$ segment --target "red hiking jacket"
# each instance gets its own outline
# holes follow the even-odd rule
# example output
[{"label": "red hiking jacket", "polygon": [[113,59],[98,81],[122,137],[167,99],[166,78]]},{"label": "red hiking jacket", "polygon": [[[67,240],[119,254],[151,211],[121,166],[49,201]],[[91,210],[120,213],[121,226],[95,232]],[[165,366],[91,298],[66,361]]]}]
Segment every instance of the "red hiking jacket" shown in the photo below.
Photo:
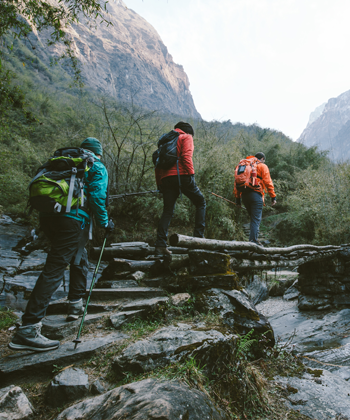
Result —
[{"label": "red hiking jacket", "polygon": [[[179,157],[179,171],[180,175],[192,175],[195,173],[192,159],[194,148],[193,138],[191,135],[184,132],[180,129],[176,129],[174,130],[180,133],[178,140],[177,147],[177,154]],[[155,173],[157,186],[161,186],[161,180],[166,177],[171,176],[178,176],[176,163],[174,166],[169,169],[165,170],[156,168]]]}]

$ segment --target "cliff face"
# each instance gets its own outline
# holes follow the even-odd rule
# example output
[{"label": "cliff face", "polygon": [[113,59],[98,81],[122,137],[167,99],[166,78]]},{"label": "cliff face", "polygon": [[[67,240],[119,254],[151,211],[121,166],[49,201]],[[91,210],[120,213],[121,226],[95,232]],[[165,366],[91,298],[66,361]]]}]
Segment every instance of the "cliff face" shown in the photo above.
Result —
[{"label": "cliff face", "polygon": [[[93,28],[83,18],[79,24],[69,27],[68,31],[72,40],[76,55],[81,64],[83,81],[87,87],[112,96],[122,102],[132,102],[151,110],[159,110],[189,117],[200,118],[200,114],[196,110],[189,88],[189,80],[182,66],[174,63],[172,58],[155,29],[146,21],[132,10],[126,8],[122,1],[108,3],[108,13],[107,18],[113,25],[100,24]],[[43,49],[52,56],[58,56],[63,50],[62,45]],[[45,45],[44,35],[40,34],[36,41],[43,46]]]},{"label": "cliff face", "polygon": [[314,146],[318,146],[320,150],[329,150],[329,157],[335,161],[342,161],[350,159],[350,90],[335,98],[331,98],[326,104],[320,116],[311,123],[311,117],[309,123],[297,141],[309,147]]}]

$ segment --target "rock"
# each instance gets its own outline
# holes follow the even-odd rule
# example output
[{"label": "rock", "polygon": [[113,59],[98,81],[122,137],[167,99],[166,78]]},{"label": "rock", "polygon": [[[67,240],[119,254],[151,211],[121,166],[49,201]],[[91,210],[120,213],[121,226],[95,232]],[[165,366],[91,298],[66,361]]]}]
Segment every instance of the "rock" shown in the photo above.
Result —
[{"label": "rock", "polygon": [[167,290],[171,292],[181,293],[186,292],[196,292],[214,287],[218,287],[229,290],[236,289],[240,289],[238,275],[234,273],[232,274],[227,274],[223,275],[213,274],[205,276],[201,276],[179,275],[173,277],[169,277],[165,279],[162,283],[162,287]]},{"label": "rock", "polygon": [[227,254],[212,251],[202,250],[190,250],[188,253],[190,261],[190,273],[195,275],[220,274],[228,274],[230,271],[230,256]]},{"label": "rock", "polygon": [[215,420],[228,420],[227,416],[214,406],[213,402],[202,392],[192,389],[182,382],[174,381],[161,381],[154,379],[146,379],[141,381],[125,385],[114,389],[104,394],[84,401],[66,409],[58,416],[56,420],[86,420],[111,419],[148,420],[152,419],[175,420],[181,419],[186,420],[202,420],[206,419]]},{"label": "rock", "polygon": [[191,297],[191,295],[187,293],[179,293],[177,294],[172,296],[171,299],[171,303],[175,306],[181,306],[185,304]]},{"label": "rock", "polygon": [[147,275],[144,272],[140,271],[136,271],[136,272],[130,274],[129,277],[131,279],[136,281],[140,281]]},{"label": "rock", "polygon": [[47,253],[42,251],[43,250],[35,250],[27,256],[24,257],[22,262],[19,268],[22,271],[35,271],[42,270],[46,261],[47,255]]},{"label": "rock", "polygon": [[[95,302],[89,302],[88,311],[89,314],[93,314],[97,313],[108,312],[116,310],[121,304],[117,302],[103,302],[99,303]],[[52,301],[49,305],[47,311],[46,310],[47,315],[58,315],[62,314],[66,316],[68,308],[68,301],[65,297],[64,299],[60,299]]]},{"label": "rock", "polygon": [[[53,315],[51,316],[47,316],[43,319],[42,334],[46,337],[53,340],[61,340],[69,336],[78,332],[81,321],[81,318],[75,321],[67,322],[66,319],[66,315]],[[89,314],[85,316],[84,325],[89,325],[95,323],[99,321],[104,317],[100,314],[95,314],[93,315]]]},{"label": "rock", "polygon": [[283,299],[288,301],[289,300],[296,299],[299,295],[300,293],[298,289],[298,280],[295,280],[291,287],[289,287],[286,291],[283,296]]},{"label": "rock", "polygon": [[345,380],[350,384],[350,343],[349,343],[342,346],[334,348],[319,351],[315,351],[308,353],[304,353],[303,363],[312,368],[317,370],[325,368],[330,372],[335,374]]},{"label": "rock", "polygon": [[196,306],[199,311],[211,311],[219,315],[223,321],[234,333],[245,334],[254,329],[255,334],[267,333],[270,345],[274,345],[274,340],[272,327],[265,317],[257,311],[255,307],[245,294],[237,290],[228,291],[214,288],[207,291],[202,294],[197,296]]},{"label": "rock", "polygon": [[268,271],[266,275],[267,279],[268,286],[269,292],[269,296],[275,297],[276,296],[283,296],[285,292],[294,282],[298,277],[298,273],[290,271],[284,270],[279,272]]},{"label": "rock", "polygon": [[289,343],[289,348],[302,353],[323,350],[341,346],[350,343],[349,329],[350,309],[344,309],[339,311],[305,312],[298,311],[297,301],[284,301],[280,298],[272,298],[258,305],[260,311],[264,305],[271,304],[271,309],[278,308],[270,314],[268,307],[263,312],[268,314],[268,319],[272,326],[276,337],[278,337],[281,344]]},{"label": "rock", "polygon": [[21,262],[21,257],[19,253],[14,251],[0,249],[0,272],[10,275],[11,275],[15,274]]},{"label": "rock", "polygon": [[99,380],[97,380],[93,382],[90,389],[90,393],[93,395],[100,395],[106,392],[106,390],[102,384],[101,384]]},{"label": "rock", "polygon": [[110,316],[110,322],[113,327],[117,329],[121,327],[124,323],[130,322],[136,319],[137,318],[143,318],[143,316],[142,315],[146,312],[143,310],[133,310],[135,311],[118,312]]},{"label": "rock", "polygon": [[85,397],[89,394],[89,383],[88,376],[82,369],[74,368],[68,368],[56,376],[49,385],[46,396],[46,402],[53,407],[61,407],[68,403],[72,402]]},{"label": "rock", "polygon": [[119,343],[128,336],[119,332],[115,332],[110,334],[101,336],[96,334],[92,337],[86,336],[81,337],[82,341],[75,350],[75,344],[70,342],[62,343],[58,349],[42,353],[26,352],[16,352],[15,354],[9,355],[0,359],[0,378],[12,376],[17,373],[23,373],[38,370],[51,370],[54,365],[62,366],[89,357],[105,347],[113,343]]},{"label": "rock", "polygon": [[248,284],[245,288],[250,298],[254,304],[255,305],[267,299],[269,294],[268,293],[268,289],[266,283],[262,281],[261,277],[254,275],[254,277],[253,281]]},{"label": "rock", "polygon": [[169,297],[158,297],[160,298],[143,299],[135,300],[131,302],[122,305],[120,309],[126,311],[141,310],[139,309],[145,310],[148,312],[157,310],[158,309],[160,305],[165,306],[165,304],[169,301]]},{"label": "rock", "polygon": [[13,222],[9,216],[3,216],[0,220],[0,250],[10,250],[15,247],[22,238],[27,235],[27,234],[30,229],[29,227],[20,225]]},{"label": "rock", "polygon": [[124,288],[102,289],[92,289],[91,300],[112,300],[124,298],[140,299],[141,298],[148,298],[164,296],[166,293],[165,291],[159,288],[141,287],[134,287],[130,288]]},{"label": "rock", "polygon": [[350,384],[344,380],[331,373],[326,370],[318,370],[313,373],[305,373],[301,378],[293,376],[291,377],[277,377],[274,379],[290,393],[287,397],[287,406],[291,409],[296,410],[305,415],[318,420],[336,419],[337,418],[346,419],[350,417]]},{"label": "rock", "polygon": [[218,363],[219,358],[226,355],[234,350],[235,336],[228,334],[225,335],[218,331],[214,330],[197,330],[186,324],[178,324],[178,326],[173,326],[162,328],[146,339],[134,343],[128,346],[122,353],[113,360],[112,365],[113,369],[118,377],[123,377],[125,372],[141,373],[153,370],[158,367],[162,367],[174,362],[180,362],[186,360],[191,357],[196,357],[197,362],[209,371],[213,363]]},{"label": "rock", "polygon": [[120,288],[127,288],[138,287],[138,283],[134,280],[120,280],[114,281],[110,280],[106,280],[104,281],[100,281],[98,284],[98,288],[109,288],[113,289]]},{"label": "rock", "polygon": [[302,311],[321,310],[326,309],[331,307],[331,300],[332,299],[328,298],[313,296],[309,296],[299,295],[298,304],[298,308]]},{"label": "rock", "polygon": [[34,413],[33,407],[26,396],[23,392],[21,388],[17,386],[12,385],[5,388],[0,389],[0,420],[22,420],[26,419]]}]

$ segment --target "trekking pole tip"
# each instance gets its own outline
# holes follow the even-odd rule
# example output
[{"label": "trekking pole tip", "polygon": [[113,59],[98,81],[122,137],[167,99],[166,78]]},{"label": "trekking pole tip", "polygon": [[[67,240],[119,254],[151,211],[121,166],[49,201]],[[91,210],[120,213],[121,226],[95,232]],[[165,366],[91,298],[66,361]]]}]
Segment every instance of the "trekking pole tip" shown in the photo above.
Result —
[{"label": "trekking pole tip", "polygon": [[74,349],[75,351],[79,343],[81,343],[81,340],[77,339],[76,339],[72,341],[76,344],[75,345]]}]

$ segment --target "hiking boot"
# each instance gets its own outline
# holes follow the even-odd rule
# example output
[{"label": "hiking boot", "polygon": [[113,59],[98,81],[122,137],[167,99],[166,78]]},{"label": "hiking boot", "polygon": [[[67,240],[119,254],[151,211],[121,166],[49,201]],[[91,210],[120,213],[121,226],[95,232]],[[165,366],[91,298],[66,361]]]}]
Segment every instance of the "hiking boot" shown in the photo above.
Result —
[{"label": "hiking boot", "polygon": [[79,301],[75,302],[73,302],[69,301],[68,306],[68,311],[66,321],[74,321],[79,319],[79,317],[82,317],[84,313],[84,309],[82,297]]},{"label": "hiking boot", "polygon": [[173,252],[169,251],[167,247],[156,247],[155,250],[155,255],[156,257],[161,256],[170,256],[172,253]]},{"label": "hiking boot", "polygon": [[20,326],[18,327],[16,333],[13,337],[11,342],[8,345],[9,348],[13,350],[29,350],[38,352],[42,352],[56,349],[60,346],[60,342],[55,340],[51,340],[45,337],[41,333],[42,323],[40,322],[32,325]]}]

